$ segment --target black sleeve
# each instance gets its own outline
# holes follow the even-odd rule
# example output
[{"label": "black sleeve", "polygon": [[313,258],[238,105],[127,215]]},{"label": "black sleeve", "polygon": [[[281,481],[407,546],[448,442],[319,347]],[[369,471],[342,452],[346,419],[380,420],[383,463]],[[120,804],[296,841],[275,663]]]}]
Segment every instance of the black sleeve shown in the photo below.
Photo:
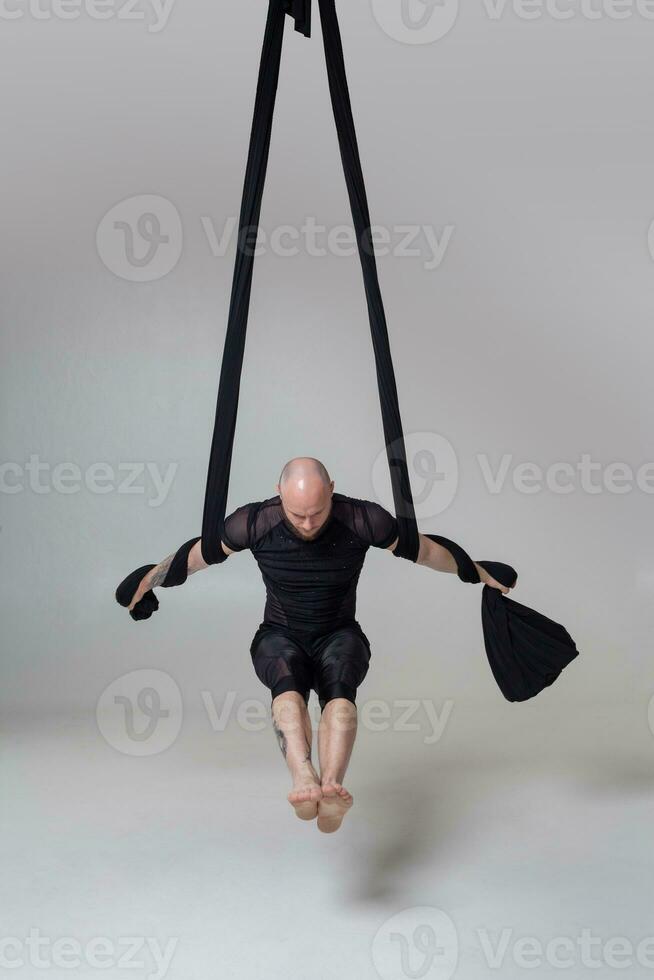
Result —
[{"label": "black sleeve", "polygon": [[231,550],[237,552],[250,548],[250,514],[253,504],[249,503],[238,508],[225,518],[222,535],[221,535],[223,543]]},{"label": "black sleeve", "polygon": [[367,543],[372,546],[384,549],[390,547],[397,538],[399,533],[397,519],[380,505],[371,501],[364,501],[367,533],[366,537]]}]

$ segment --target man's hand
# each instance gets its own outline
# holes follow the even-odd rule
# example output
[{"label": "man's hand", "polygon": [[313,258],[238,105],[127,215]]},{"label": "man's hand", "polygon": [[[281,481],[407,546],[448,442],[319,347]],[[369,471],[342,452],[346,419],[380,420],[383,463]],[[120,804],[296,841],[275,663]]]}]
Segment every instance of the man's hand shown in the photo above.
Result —
[{"label": "man's hand", "polygon": [[158,601],[153,591],[144,590],[142,586],[152,585],[151,574],[156,566],[146,565],[137,569],[123,580],[116,589],[115,598],[120,605],[129,610],[130,617],[136,621],[147,619],[158,609]]},{"label": "man's hand", "polygon": [[496,580],[479,564],[475,562],[474,563],[480,577],[482,583],[491,587],[499,589],[503,594],[507,594],[514,586],[510,587],[506,587]]},{"label": "man's hand", "polygon": [[[155,588],[162,585],[165,580],[175,555],[174,552],[144,575],[128,607],[130,613],[145,596]],[[208,567],[202,556],[201,540],[198,540],[189,553],[187,571],[188,576]],[[223,550],[228,556],[234,552],[221,542]],[[153,592],[151,605],[156,601]]]}]

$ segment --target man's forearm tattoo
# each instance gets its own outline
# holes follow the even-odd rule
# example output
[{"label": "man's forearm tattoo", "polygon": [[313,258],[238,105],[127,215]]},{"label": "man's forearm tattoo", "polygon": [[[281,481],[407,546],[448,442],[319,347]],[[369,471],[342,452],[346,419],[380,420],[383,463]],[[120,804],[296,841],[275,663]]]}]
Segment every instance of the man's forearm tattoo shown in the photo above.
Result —
[{"label": "man's forearm tattoo", "polygon": [[162,584],[165,579],[174,558],[174,554],[172,554],[158,564],[155,569],[152,570],[151,576],[150,587],[153,588]]},{"label": "man's forearm tattoo", "polygon": [[[173,553],[161,562],[153,569],[151,573],[150,588],[154,588],[159,586],[164,582],[176,553]],[[199,569],[189,567],[187,573],[188,577]]]}]

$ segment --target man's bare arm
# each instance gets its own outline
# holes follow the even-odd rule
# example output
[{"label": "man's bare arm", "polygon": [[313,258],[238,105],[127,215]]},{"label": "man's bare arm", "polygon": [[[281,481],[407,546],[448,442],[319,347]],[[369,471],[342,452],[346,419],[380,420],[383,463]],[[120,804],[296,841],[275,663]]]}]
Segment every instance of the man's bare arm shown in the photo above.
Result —
[{"label": "man's bare arm", "polygon": [[[174,552],[148,572],[141,581],[129,607],[131,611],[148,591],[161,585],[165,580],[175,555]],[[202,556],[201,547],[201,539],[193,547],[189,553],[188,560],[188,576],[196,572],[208,567]],[[227,556],[235,553],[221,541],[222,548]]]},{"label": "man's bare arm", "polygon": [[[424,535],[419,533],[420,548],[416,563],[440,572],[457,574],[457,564],[451,553],[445,548]],[[511,589],[498,582],[479,564],[474,562],[482,583],[498,589],[504,594],[508,593]],[[394,551],[399,542],[399,538],[386,550]]]}]

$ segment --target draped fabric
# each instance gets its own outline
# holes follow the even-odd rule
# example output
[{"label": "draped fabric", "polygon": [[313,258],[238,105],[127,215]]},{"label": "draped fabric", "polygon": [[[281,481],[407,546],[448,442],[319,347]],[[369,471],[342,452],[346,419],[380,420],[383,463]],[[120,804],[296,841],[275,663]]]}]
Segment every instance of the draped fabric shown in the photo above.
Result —
[{"label": "draped fabric", "polygon": [[[513,702],[527,701],[555,682],[564,668],[579,655],[574,642],[564,627],[539,613],[503,595],[496,589],[485,586],[482,593],[482,622],[487,656],[493,675],[505,698]],[[495,562],[482,563],[492,573]]]},{"label": "draped fabric", "polygon": [[[311,37],[311,0],[269,0],[239,222],[239,234],[207,477],[201,536],[186,542],[175,555],[162,586],[177,586],[186,582],[188,554],[199,539],[206,564],[222,563],[226,557],[221,544],[227,501],[254,267],[254,256],[266,176],[281,61],[286,15],[294,20],[296,32]],[[395,555],[416,563],[420,547],[389,337],[372,241],[370,216],[349,93],[335,0],[318,0],[332,107],[363,274],[386,449],[399,534]],[[578,652],[566,629],[485,585],[482,598],[482,621],[487,654],[496,680],[507,700],[525,700],[551,684]],[[442,536],[426,535],[454,555],[460,580],[479,584],[480,577],[474,562],[460,546]],[[123,580],[115,595],[122,606],[129,606],[142,577],[154,566],[144,566]],[[477,562],[507,588],[516,583],[518,574],[510,566],[494,562]],[[159,605],[151,589],[130,613],[134,619],[149,618]]]}]

